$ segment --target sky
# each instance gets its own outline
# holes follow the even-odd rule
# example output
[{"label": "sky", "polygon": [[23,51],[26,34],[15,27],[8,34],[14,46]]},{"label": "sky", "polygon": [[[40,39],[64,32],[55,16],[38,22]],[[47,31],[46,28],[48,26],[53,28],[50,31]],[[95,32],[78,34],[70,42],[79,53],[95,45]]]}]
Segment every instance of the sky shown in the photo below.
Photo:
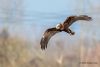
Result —
[{"label": "sky", "polygon": [[[97,28],[100,26],[99,20],[100,16],[100,0],[0,0],[0,25],[1,27],[8,26],[9,30],[15,34],[17,33],[15,32],[20,33],[30,36],[28,37],[33,37],[28,35],[33,35],[34,38],[34,35],[40,36],[41,34],[39,33],[43,33],[47,28],[53,27],[58,23],[60,23],[64,21],[68,16],[73,15],[77,15],[86,14],[94,18],[93,22],[97,21],[96,22],[95,24],[91,24],[90,28],[92,25],[93,29],[95,26],[97,34],[96,37],[98,37],[100,32]],[[81,30],[85,25],[88,26],[90,25],[83,24],[83,27],[81,26],[82,24],[80,23],[76,23],[78,24],[73,24],[71,28],[76,31],[80,32]],[[92,31],[89,27],[91,33],[94,32],[96,31],[94,30]],[[38,30],[34,32],[36,32],[36,34],[32,31],[34,30]],[[84,28],[86,29],[85,34],[86,32],[88,28]]]},{"label": "sky", "polygon": [[[68,6],[70,9],[72,6],[76,6],[77,4],[76,5],[75,0],[72,1],[72,0],[67,1],[69,0],[32,0],[34,1],[30,0],[26,0],[25,4],[29,4],[30,5],[26,6],[26,10],[30,10],[34,11],[32,10],[42,12],[47,12],[48,14],[48,12],[52,13],[50,12],[57,13],[68,10]],[[71,6],[70,2],[72,2],[73,5]]]}]

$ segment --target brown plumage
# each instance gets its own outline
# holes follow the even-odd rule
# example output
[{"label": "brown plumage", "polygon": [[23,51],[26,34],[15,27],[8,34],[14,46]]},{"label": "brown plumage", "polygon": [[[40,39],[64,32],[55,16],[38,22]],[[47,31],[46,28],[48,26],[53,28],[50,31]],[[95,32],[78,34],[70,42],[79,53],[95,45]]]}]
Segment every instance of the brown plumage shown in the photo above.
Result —
[{"label": "brown plumage", "polygon": [[82,15],[78,16],[70,16],[63,22],[65,23],[60,24],[62,23],[58,24],[57,25],[56,27],[47,29],[43,35],[43,36],[40,43],[41,47],[42,50],[46,48],[47,48],[48,41],[49,41],[51,37],[55,35],[56,33],[64,31],[65,32],[69,33],[70,35],[74,35],[75,33],[69,29],[69,25],[70,27],[71,25],[72,24],[76,21],[81,20],[90,21],[92,18],[86,15]]}]

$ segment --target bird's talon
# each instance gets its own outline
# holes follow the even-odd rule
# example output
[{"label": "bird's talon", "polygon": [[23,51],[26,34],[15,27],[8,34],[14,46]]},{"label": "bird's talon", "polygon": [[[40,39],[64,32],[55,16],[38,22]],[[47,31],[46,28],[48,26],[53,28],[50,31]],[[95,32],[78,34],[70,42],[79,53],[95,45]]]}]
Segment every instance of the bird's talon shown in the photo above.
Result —
[{"label": "bird's talon", "polygon": [[70,33],[73,35],[76,33],[74,32]]},{"label": "bird's talon", "polygon": [[76,34],[74,33],[76,32],[72,32],[68,34],[73,35]]}]

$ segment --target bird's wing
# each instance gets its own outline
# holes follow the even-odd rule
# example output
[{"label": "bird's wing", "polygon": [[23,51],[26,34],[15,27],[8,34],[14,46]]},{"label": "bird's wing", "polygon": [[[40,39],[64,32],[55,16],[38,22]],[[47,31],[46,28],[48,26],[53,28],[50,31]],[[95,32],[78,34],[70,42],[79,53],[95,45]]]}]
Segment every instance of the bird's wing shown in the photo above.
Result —
[{"label": "bird's wing", "polygon": [[81,20],[90,21],[92,18],[86,15],[81,15],[79,16],[70,16],[65,20],[63,24],[65,28],[66,26],[67,28],[76,21]]},{"label": "bird's wing", "polygon": [[48,42],[52,36],[59,32],[61,32],[55,28],[49,28],[51,29],[47,29],[43,35],[43,36],[40,43],[41,47],[41,49],[43,49],[47,48],[47,46]]}]

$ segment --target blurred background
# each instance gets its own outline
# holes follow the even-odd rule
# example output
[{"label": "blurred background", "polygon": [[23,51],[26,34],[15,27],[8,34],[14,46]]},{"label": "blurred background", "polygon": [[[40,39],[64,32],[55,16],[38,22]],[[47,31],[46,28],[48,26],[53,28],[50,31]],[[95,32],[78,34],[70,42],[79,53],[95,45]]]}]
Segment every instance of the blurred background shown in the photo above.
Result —
[{"label": "blurred background", "polygon": [[[0,67],[100,67],[100,29],[99,31],[100,25],[100,0],[0,0]],[[42,51],[40,48],[40,41],[43,34],[46,29],[50,28],[55,26],[56,24],[61,23],[69,16],[73,15],[87,15],[93,18],[93,20],[89,22],[85,21],[78,21],[74,24],[71,27],[72,31],[76,32],[74,36],[70,36],[69,34],[63,33],[59,33],[52,37],[48,44],[48,48],[46,50]]]}]

